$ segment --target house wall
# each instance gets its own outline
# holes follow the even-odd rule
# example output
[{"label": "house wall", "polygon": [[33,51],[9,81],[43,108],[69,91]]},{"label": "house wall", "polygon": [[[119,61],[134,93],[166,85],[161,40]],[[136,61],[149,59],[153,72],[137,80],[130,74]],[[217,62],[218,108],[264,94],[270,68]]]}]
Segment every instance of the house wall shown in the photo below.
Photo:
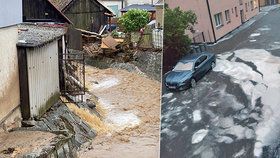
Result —
[{"label": "house wall", "polygon": [[159,0],[126,0],[126,6],[132,5],[133,4],[154,4]]},{"label": "house wall", "polygon": [[[180,6],[181,9],[185,11],[191,10],[194,11],[197,16],[197,24],[195,24],[194,29],[197,32],[194,34],[189,31],[185,32],[192,38],[198,34],[200,34],[203,32],[206,42],[215,42],[214,35],[217,40],[221,38],[241,25],[241,21],[240,10],[243,9],[244,11],[244,21],[247,21],[258,13],[258,6],[251,11],[249,4],[248,11],[247,13],[244,8],[246,3],[250,4],[250,0],[243,0],[243,5],[239,5],[239,0],[234,1],[214,0],[209,0],[209,6],[211,14],[212,20],[211,22],[210,18],[206,0],[195,0],[197,1],[189,0],[166,0],[165,3],[167,3],[170,8],[174,8]],[[215,14],[220,13],[222,14],[222,26],[216,28],[215,18]],[[226,22],[225,15],[225,10],[229,10],[230,22]],[[237,9],[237,17],[236,15],[235,6]],[[211,24],[213,24],[214,32],[211,25]],[[252,1],[257,2],[257,0]],[[258,5],[258,3],[255,4]]]},{"label": "house wall", "polygon": [[0,84],[0,126],[5,127],[6,129],[12,126],[16,127],[20,125],[21,116],[19,107],[20,103],[19,79],[18,65],[17,54],[17,49],[16,44],[18,41],[18,31],[17,26],[11,26],[13,27],[0,28],[0,57],[1,55],[0,62],[0,79],[1,77]]},{"label": "house wall", "polygon": [[261,7],[266,5],[266,0],[260,0],[260,5]]},{"label": "house wall", "polygon": [[[239,2],[238,0],[232,1],[217,0],[213,1],[209,0],[210,7],[211,9],[213,25],[215,30],[216,37],[217,41],[219,39],[236,28],[241,25],[241,21],[240,16],[236,16],[235,9],[236,6],[237,8],[237,14],[239,14],[239,9],[238,11],[239,6]],[[220,27],[216,27],[215,20],[215,14],[222,12],[222,20],[223,26]],[[226,22],[226,18],[225,11],[228,10],[229,10],[230,14],[230,22]],[[232,11],[233,8],[233,13]]]},{"label": "house wall", "polygon": [[[122,9],[122,2],[120,1],[100,1],[103,5],[110,9],[112,10],[110,11],[113,11],[117,18],[118,17],[121,15],[121,14],[119,10]],[[113,10],[115,9],[114,6],[117,6],[117,11]]]},{"label": "house wall", "polygon": [[73,5],[70,6],[70,7],[63,11],[66,16],[71,20],[76,28],[78,28],[90,31],[98,32],[100,28],[101,25],[105,25],[108,23],[108,19],[107,16],[104,15],[105,11],[105,8],[99,4],[91,0],[76,0]]},{"label": "house wall", "polygon": [[[243,5],[240,5],[240,9],[243,9],[245,14],[245,21],[249,20],[250,19],[256,15],[257,15],[259,11],[258,0],[243,0]],[[251,2],[252,1],[254,5],[255,3],[255,6],[254,6],[252,11],[251,6]],[[245,3],[246,4],[247,4],[248,11],[246,11]]]},{"label": "house wall", "polygon": [[17,24],[22,22],[22,0],[12,0],[4,1],[6,0],[1,0],[0,3],[0,28],[3,27]]},{"label": "house wall", "polygon": [[164,11],[163,7],[165,6],[161,5],[163,6],[159,5],[157,6],[156,7],[156,26],[159,27],[157,26],[162,27],[163,27],[164,20],[163,18],[164,14],[163,16],[164,12]]},{"label": "house wall", "polygon": [[[206,0],[195,0],[197,1],[189,0],[166,0],[165,3],[167,3],[170,9],[171,8],[175,8],[179,6],[181,10],[187,11],[192,10],[197,16],[197,22],[198,22],[194,27],[194,29],[198,32],[204,32],[205,40],[211,42],[209,41],[214,41],[214,39],[210,20],[208,11],[207,6]],[[193,36],[193,34],[189,32],[186,33],[192,38]]]},{"label": "house wall", "polygon": [[57,40],[53,42],[38,48],[29,48],[26,50],[27,58],[28,80],[29,89],[30,111],[30,117],[39,117],[43,114],[55,103],[56,103],[60,95],[59,91],[59,84],[58,49],[58,42]]}]

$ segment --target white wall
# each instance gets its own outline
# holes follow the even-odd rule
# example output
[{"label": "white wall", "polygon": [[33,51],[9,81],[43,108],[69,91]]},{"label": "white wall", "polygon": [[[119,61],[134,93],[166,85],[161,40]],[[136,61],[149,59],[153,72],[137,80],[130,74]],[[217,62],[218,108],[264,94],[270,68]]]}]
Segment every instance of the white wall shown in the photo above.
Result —
[{"label": "white wall", "polygon": [[[120,1],[100,1],[103,5],[110,9],[110,6],[115,5],[119,6],[118,7],[118,11],[119,10],[122,8],[122,2]],[[118,13],[113,13],[117,15],[118,18],[121,14],[120,13],[120,12],[121,11],[116,12]],[[113,11],[112,9],[111,11]]]},{"label": "white wall", "polygon": [[[17,49],[16,45],[18,41],[18,30],[17,26],[14,26],[10,27],[0,28],[0,57],[1,55],[0,62],[0,121],[4,121],[2,120],[15,109],[19,106],[20,102],[19,80],[18,65],[17,53]],[[18,115],[12,117],[18,118],[16,119],[21,118],[19,111],[18,113]],[[9,119],[12,124],[14,119]]]},{"label": "white wall", "polygon": [[3,27],[9,26],[23,22],[22,21],[22,0],[0,0],[0,28]]},{"label": "white wall", "polygon": [[128,6],[132,4],[153,4],[151,3],[155,4],[158,0],[127,0],[127,4]]}]

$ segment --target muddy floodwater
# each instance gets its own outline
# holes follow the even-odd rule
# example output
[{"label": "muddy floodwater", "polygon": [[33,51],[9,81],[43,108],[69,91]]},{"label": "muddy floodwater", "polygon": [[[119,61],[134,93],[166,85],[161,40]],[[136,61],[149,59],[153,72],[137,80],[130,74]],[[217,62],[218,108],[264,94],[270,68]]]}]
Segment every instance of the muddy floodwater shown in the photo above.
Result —
[{"label": "muddy floodwater", "polygon": [[99,127],[101,127],[95,139],[91,141],[91,145],[82,147],[82,149],[79,153],[79,157],[84,158],[94,158],[123,157],[123,158],[138,157],[154,158],[159,156],[159,145],[160,103],[160,84],[158,81],[150,79],[147,76],[123,70],[114,69],[110,68],[101,70],[87,65],[86,70],[86,86],[93,97],[94,95],[97,102],[97,110],[101,116],[101,121],[95,119],[93,124],[101,123]]}]

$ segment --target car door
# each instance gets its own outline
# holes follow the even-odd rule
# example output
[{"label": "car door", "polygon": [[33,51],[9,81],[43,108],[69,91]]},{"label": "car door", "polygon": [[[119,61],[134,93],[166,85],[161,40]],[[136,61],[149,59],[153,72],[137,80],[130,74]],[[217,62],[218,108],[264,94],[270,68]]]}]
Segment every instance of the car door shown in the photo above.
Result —
[{"label": "car door", "polygon": [[209,58],[205,55],[204,55],[200,57],[200,60],[201,64],[200,65],[202,70],[200,71],[202,71],[202,75],[206,74],[209,68],[208,67],[207,58]]},{"label": "car door", "polygon": [[203,77],[203,75],[207,72],[207,68],[206,63],[207,56],[203,55],[204,56],[199,57],[197,61],[195,63],[195,77],[197,80]]},{"label": "car door", "polygon": [[197,81],[198,80],[200,79],[202,74],[201,63],[200,58],[199,58],[195,61],[194,73],[194,77]]}]

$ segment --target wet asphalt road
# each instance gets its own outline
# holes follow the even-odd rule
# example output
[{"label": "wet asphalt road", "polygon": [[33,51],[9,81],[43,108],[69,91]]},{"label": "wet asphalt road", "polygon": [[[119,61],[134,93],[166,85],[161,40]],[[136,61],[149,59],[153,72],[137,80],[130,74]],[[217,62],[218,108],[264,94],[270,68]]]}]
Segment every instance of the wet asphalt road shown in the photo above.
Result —
[{"label": "wet asphalt road", "polygon": [[161,127],[161,158],[229,158],[234,157],[238,158],[263,157],[268,158],[273,157],[280,157],[280,131],[280,127],[280,121],[277,104],[280,106],[280,93],[278,96],[278,91],[280,91],[280,73],[280,19],[280,10],[279,8],[267,13],[261,13],[256,22],[230,39],[222,42],[210,48],[211,51],[218,53],[217,58],[217,64],[216,68],[199,81],[197,87],[185,91],[177,92],[167,90],[163,84]]}]

